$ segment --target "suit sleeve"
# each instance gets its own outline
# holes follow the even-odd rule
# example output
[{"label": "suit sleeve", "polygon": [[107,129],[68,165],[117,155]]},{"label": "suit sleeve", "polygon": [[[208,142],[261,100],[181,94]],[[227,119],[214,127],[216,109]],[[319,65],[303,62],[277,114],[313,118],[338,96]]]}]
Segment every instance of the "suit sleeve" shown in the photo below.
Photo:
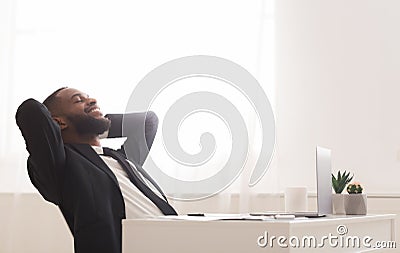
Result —
[{"label": "suit sleeve", "polygon": [[123,114],[109,114],[105,116],[111,120],[111,126],[108,133],[108,138],[121,137],[127,137],[127,139],[121,148],[121,150],[127,155],[129,159],[134,161],[142,165],[147,157],[154,140],[157,131],[158,123],[158,119],[155,113],[150,111],[146,112]]},{"label": "suit sleeve", "polygon": [[29,152],[28,163],[28,173],[31,181],[45,199],[55,204],[59,205],[61,201],[60,187],[65,165],[65,152],[60,129],[58,125],[51,117],[50,113],[44,105],[33,99],[28,99],[21,104],[18,109],[16,115],[16,122],[25,140],[27,151]]}]

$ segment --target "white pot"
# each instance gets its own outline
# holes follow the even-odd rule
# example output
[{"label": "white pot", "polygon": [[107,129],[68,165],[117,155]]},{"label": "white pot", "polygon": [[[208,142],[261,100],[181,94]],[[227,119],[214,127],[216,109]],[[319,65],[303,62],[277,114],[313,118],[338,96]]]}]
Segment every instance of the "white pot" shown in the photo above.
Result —
[{"label": "white pot", "polygon": [[365,215],[367,212],[367,198],[366,194],[345,194],[344,201],[345,213],[349,215]]},{"label": "white pot", "polygon": [[332,200],[333,214],[338,215],[342,215],[346,214],[345,209],[344,202],[344,198],[345,194],[339,194],[335,193],[337,194],[332,194]]}]

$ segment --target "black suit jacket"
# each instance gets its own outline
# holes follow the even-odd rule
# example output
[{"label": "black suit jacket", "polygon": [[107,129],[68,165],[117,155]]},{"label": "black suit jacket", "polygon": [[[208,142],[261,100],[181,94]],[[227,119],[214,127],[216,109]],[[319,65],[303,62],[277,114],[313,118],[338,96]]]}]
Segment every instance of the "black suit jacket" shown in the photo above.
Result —
[{"label": "black suit jacket", "polygon": [[[124,201],[116,177],[95,151],[88,144],[64,144],[62,140],[59,126],[53,121],[49,112],[45,106],[33,99],[28,99],[19,106],[16,115],[16,120],[24,138],[29,155],[28,162],[28,173],[32,183],[46,200],[58,205],[74,237],[74,248],[76,253],[121,253],[121,235],[122,231],[121,220],[125,218],[125,210]],[[121,136],[120,117],[114,117],[115,125],[111,116],[111,126],[109,135],[114,137]]]}]

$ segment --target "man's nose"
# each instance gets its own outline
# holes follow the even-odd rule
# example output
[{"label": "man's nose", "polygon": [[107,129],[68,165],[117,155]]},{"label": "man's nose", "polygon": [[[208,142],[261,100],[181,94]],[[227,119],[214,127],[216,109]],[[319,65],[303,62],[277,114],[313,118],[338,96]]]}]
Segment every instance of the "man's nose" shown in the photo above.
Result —
[{"label": "man's nose", "polygon": [[89,106],[97,104],[97,100],[94,98],[88,98],[87,101],[88,105],[91,105]]}]

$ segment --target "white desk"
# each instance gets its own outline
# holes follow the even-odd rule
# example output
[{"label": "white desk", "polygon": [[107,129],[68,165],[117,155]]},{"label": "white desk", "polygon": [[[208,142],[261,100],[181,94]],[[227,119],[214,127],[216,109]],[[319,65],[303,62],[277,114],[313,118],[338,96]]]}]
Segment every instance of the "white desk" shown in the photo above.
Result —
[{"label": "white desk", "polygon": [[[363,240],[373,246],[378,241],[395,241],[395,215],[388,214],[386,215],[349,216],[336,216],[312,219],[278,220],[271,219],[263,221],[244,220],[212,221],[195,221],[160,219],[123,220],[122,253],[154,253],[158,252],[167,253],[220,253],[224,252],[233,253],[272,252],[379,252],[384,251],[363,246]],[[337,230],[340,225],[346,226],[347,232],[343,236],[339,235]],[[277,239],[280,235],[286,239],[280,246]],[[268,236],[268,243],[265,247],[266,232]],[[313,238],[315,238],[317,247],[313,247]],[[360,248],[355,247],[359,237]],[[290,246],[290,241],[292,245],[298,243],[298,247]],[[317,246],[323,241],[324,247]],[[277,238],[272,240],[272,246],[271,241],[273,235]],[[396,249],[389,251],[396,253]],[[344,246],[340,246],[342,241]]]}]

